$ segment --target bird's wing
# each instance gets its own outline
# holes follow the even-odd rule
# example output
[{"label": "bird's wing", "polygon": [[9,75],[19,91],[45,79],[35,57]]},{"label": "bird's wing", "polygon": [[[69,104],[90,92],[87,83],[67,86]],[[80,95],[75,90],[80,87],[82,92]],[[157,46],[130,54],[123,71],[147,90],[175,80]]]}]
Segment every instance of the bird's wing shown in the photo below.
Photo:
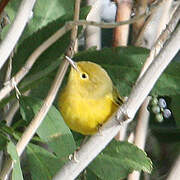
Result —
[{"label": "bird's wing", "polygon": [[121,105],[125,102],[124,98],[120,96],[118,90],[117,91],[116,87],[113,87],[113,102],[118,105]]}]

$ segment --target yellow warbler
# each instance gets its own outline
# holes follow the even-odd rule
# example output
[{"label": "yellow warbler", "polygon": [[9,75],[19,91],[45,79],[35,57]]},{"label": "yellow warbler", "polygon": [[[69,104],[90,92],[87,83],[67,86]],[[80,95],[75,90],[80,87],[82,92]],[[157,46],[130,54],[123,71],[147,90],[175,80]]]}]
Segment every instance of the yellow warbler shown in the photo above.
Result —
[{"label": "yellow warbler", "polygon": [[86,135],[90,135],[96,133],[98,129],[103,123],[107,121],[110,116],[115,112],[118,107],[123,101],[118,94],[116,90],[113,86],[113,84],[110,78],[107,73],[102,67],[95,63],[86,61],[81,61],[76,63],[69,58],[65,57],[70,61],[71,66],[72,65],[67,84],[60,94],[59,99],[59,108],[66,123],[71,129],[82,134]]}]

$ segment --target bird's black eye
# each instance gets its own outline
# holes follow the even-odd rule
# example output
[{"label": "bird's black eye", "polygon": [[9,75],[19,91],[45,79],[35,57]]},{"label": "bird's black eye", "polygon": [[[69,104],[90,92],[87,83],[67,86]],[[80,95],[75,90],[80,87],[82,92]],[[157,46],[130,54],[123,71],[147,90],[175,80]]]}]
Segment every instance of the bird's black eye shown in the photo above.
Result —
[{"label": "bird's black eye", "polygon": [[82,79],[87,79],[88,77],[89,76],[85,73],[82,73],[81,76]]}]

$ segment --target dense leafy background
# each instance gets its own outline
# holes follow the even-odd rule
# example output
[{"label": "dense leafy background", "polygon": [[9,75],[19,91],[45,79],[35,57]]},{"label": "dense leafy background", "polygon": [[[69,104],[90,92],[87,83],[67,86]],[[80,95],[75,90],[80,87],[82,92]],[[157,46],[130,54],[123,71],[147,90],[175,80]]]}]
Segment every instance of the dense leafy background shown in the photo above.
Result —
[{"label": "dense leafy background", "polygon": [[[8,134],[12,137],[14,141],[18,140],[25,128],[31,121],[40,108],[52,82],[56,73],[57,69],[61,62],[62,57],[70,41],[70,33],[68,32],[42,54],[38,59],[29,73],[18,86],[21,92],[31,90],[29,97],[21,96],[20,101],[20,109],[14,118],[12,127],[7,127],[2,121],[0,128],[0,149],[6,149],[11,158],[16,161],[12,175],[13,180],[19,180],[23,179],[19,159],[16,152],[15,147],[7,135]],[[26,153],[27,160],[22,159],[23,164],[22,169],[25,178],[31,174],[31,179],[36,180],[46,179],[50,180],[68,159],[68,157],[78,146],[82,138],[79,134],[70,131],[57,108],[57,98],[30,144],[27,146]],[[165,71],[160,78],[153,89],[151,94],[156,96],[167,97],[168,101],[168,106],[171,110],[173,114],[172,118],[159,123],[155,120],[151,112],[150,127],[153,134],[149,139],[148,144],[153,142],[153,146],[147,147],[147,151],[151,157],[155,168],[152,174],[156,174],[165,161],[159,162],[161,158],[161,143],[176,143],[174,147],[179,153],[180,113],[179,109],[180,95],[180,62],[172,62]],[[67,22],[73,18],[73,9],[74,1],[70,0],[54,0],[50,3],[46,0],[38,0],[35,6],[33,17],[26,28],[17,46],[13,60],[13,75],[17,73],[27,60],[31,53],[43,42]],[[104,48],[98,52],[95,48],[87,50],[83,50],[76,54],[74,58],[75,61],[93,61],[105,68],[112,79],[114,84],[122,96],[128,96],[150,51],[148,49],[130,46],[129,47],[109,48]],[[114,180],[127,177],[128,174],[134,170],[143,171],[151,173],[152,169],[152,161],[147,157],[146,153],[129,143],[112,141],[107,147],[88,167],[77,179],[82,179],[85,177],[89,180],[95,179]],[[12,21],[14,17],[21,1],[17,0],[9,3],[6,10]],[[85,19],[91,7],[83,7],[81,10],[81,19]],[[7,98],[0,103],[1,109],[6,103],[15,98],[14,92]],[[3,36],[5,36],[9,26],[3,30]],[[168,152],[174,152],[170,148]],[[79,33],[82,33],[81,28]]]}]

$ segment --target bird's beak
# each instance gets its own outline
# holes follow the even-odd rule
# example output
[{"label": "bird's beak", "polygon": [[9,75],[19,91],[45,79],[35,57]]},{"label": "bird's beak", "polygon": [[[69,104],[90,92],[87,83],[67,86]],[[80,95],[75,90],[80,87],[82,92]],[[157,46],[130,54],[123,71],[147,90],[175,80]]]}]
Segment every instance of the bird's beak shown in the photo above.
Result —
[{"label": "bird's beak", "polygon": [[67,56],[65,56],[65,57],[73,68],[77,71],[79,71],[77,64],[70,58]]}]

